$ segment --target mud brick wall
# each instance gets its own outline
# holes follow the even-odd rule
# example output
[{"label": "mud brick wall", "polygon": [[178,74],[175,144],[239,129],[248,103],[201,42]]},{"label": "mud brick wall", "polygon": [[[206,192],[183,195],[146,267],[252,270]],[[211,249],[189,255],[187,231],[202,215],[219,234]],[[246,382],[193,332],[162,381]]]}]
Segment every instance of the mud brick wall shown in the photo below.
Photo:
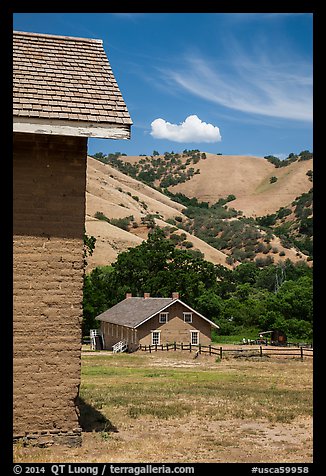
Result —
[{"label": "mud brick wall", "polygon": [[30,435],[35,439],[39,435],[49,434],[62,436],[65,432],[76,437],[76,444],[80,443],[80,432],[77,409],[75,404],[80,382],[83,263],[83,238],[84,230],[87,138],[55,136],[39,134],[14,134],[14,201],[13,213],[14,235],[14,281],[13,285],[14,295],[14,438]]},{"label": "mud brick wall", "polygon": [[211,327],[210,323],[203,319],[194,312],[192,318],[192,323],[185,323],[183,317],[183,312],[189,312],[188,308],[177,302],[169,307],[166,311],[169,312],[168,322],[163,324],[159,322],[159,314],[158,314],[138,328],[138,339],[140,344],[145,345],[150,345],[152,341],[151,331],[161,331],[160,339],[162,344],[175,342],[180,343],[189,343],[191,338],[191,330],[196,330],[200,332],[199,337],[200,344],[205,345],[211,344]]}]

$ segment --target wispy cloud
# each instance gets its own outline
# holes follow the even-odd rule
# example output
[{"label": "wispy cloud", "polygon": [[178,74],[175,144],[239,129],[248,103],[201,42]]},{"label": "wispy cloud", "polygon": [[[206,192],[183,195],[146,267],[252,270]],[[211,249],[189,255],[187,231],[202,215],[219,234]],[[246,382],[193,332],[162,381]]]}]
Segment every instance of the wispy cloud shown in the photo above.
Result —
[{"label": "wispy cloud", "polygon": [[110,15],[114,16],[121,19],[134,22],[140,19],[146,15],[150,15],[147,13],[131,13],[123,12],[121,13],[110,13]]},{"label": "wispy cloud", "polygon": [[241,111],[247,113],[301,121],[312,121],[312,77],[311,66],[302,60],[291,59],[275,53],[270,55],[260,53],[250,57],[234,48],[232,57],[222,61],[210,61],[198,54],[186,57],[182,66],[163,70],[167,82],[204,99],[230,109]]},{"label": "wispy cloud", "polygon": [[[278,21],[286,20],[290,17],[294,18],[298,18],[300,16],[312,16],[312,13],[300,13],[296,12],[288,13],[282,12],[274,13],[270,12],[266,13],[255,13],[241,13],[223,14],[224,22],[228,22],[228,24],[235,24],[244,23],[257,22],[261,23],[262,21],[266,22],[267,21],[275,21],[280,22]],[[221,15],[220,13],[215,15]]]},{"label": "wispy cloud", "polygon": [[160,139],[164,139],[176,142],[186,142],[209,143],[221,141],[221,137],[219,127],[206,123],[199,119],[197,115],[191,115],[186,118],[185,121],[180,124],[172,124],[161,118],[155,119],[151,124],[151,130],[150,134],[155,138]]}]

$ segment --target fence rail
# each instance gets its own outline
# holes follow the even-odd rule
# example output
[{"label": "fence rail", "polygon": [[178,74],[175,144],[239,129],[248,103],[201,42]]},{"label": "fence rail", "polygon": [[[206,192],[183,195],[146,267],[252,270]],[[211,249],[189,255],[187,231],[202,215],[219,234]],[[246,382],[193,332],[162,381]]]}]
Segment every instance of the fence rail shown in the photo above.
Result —
[{"label": "fence rail", "polygon": [[241,348],[231,348],[215,347],[211,345],[206,346],[200,344],[196,345],[189,343],[177,343],[175,342],[171,344],[162,344],[144,345],[140,344],[138,350],[151,352],[177,350],[187,351],[191,352],[194,351],[198,354],[218,355],[222,359],[224,354],[229,352],[237,355],[248,354],[251,356],[256,355],[262,357],[268,355],[296,356],[301,358],[302,361],[304,357],[313,357],[313,348],[308,348],[304,346],[301,346],[297,348],[293,348],[274,346],[264,346],[260,345],[259,348],[254,349],[252,348],[245,349]]}]

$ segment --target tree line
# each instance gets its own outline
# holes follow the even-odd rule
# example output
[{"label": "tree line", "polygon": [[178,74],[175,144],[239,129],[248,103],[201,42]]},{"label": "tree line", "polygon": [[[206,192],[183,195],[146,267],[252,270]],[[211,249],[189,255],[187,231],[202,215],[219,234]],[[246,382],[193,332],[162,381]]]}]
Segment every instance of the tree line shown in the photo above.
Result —
[{"label": "tree line", "polygon": [[304,150],[299,153],[300,154],[290,153],[287,158],[283,159],[281,159],[275,156],[271,155],[264,156],[264,158],[268,160],[271,163],[277,168],[281,167],[285,167],[296,161],[310,160],[313,159],[313,153],[308,150]]},{"label": "tree line", "polygon": [[289,259],[283,263],[260,267],[254,262],[242,263],[232,271],[221,265],[215,265],[189,250],[177,249],[173,241],[166,238],[163,231],[159,229],[153,229],[146,240],[136,247],[120,253],[113,265],[98,267],[84,277],[83,316],[83,335],[89,335],[89,329],[98,327],[97,315],[124,299],[127,292],[131,292],[135,296],[142,296],[145,291],[156,297],[170,297],[174,291],[179,292],[182,300],[220,326],[219,334],[226,335],[244,333],[249,329],[255,329],[259,332],[278,328],[294,339],[312,339],[313,301],[313,282],[312,269],[304,262],[293,263]]}]

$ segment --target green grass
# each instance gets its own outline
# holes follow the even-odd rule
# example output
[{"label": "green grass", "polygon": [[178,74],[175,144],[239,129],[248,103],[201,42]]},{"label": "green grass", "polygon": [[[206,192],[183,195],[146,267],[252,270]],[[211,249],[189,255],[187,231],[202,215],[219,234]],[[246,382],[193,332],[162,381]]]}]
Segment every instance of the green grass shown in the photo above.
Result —
[{"label": "green grass", "polygon": [[247,338],[253,339],[257,338],[257,337],[256,333],[253,337],[247,335],[249,334],[248,333],[244,333],[240,334],[235,334],[224,336],[219,336],[215,337],[216,341],[213,341],[212,346],[215,347],[221,344],[237,344],[242,343],[242,339],[244,338],[249,339]]},{"label": "green grass", "polygon": [[242,331],[237,331],[237,333],[229,335],[219,335],[217,334],[213,335],[213,340],[212,344],[213,346],[217,346],[220,344],[238,344],[242,343],[243,338],[247,339],[251,339],[253,340],[258,338],[259,334],[259,329],[257,328],[249,328]]},{"label": "green grass", "polygon": [[[81,426],[83,430],[83,442],[80,448],[62,448],[59,444],[48,448],[38,448],[14,445],[14,461],[27,463],[90,462],[134,462],[255,462],[306,462],[312,460],[312,439],[311,426],[312,404],[312,359],[305,359],[276,357],[267,359],[235,359],[231,355],[216,362],[216,356],[200,355],[194,360],[194,353],[184,352],[157,352],[152,353],[138,352],[132,354],[90,353],[82,357],[82,377],[78,402]],[[282,435],[290,439],[281,444],[274,438]]]},{"label": "green grass", "polygon": [[[80,394],[84,401],[109,418],[117,409],[124,418],[137,419],[147,417],[160,419],[181,418],[191,413],[198,417],[220,420],[236,418],[247,419],[256,419],[263,418],[272,421],[290,422],[298,415],[312,415],[312,398],[310,374],[297,376],[304,364],[300,362],[288,359],[283,362],[254,362],[234,360],[231,367],[229,359],[216,363],[216,368],[173,367],[172,356],[158,352],[155,356],[144,354],[133,354],[83,357],[82,380]],[[153,359],[165,357],[172,365],[152,368]],[[192,358],[187,354],[188,361],[193,362]]]}]

